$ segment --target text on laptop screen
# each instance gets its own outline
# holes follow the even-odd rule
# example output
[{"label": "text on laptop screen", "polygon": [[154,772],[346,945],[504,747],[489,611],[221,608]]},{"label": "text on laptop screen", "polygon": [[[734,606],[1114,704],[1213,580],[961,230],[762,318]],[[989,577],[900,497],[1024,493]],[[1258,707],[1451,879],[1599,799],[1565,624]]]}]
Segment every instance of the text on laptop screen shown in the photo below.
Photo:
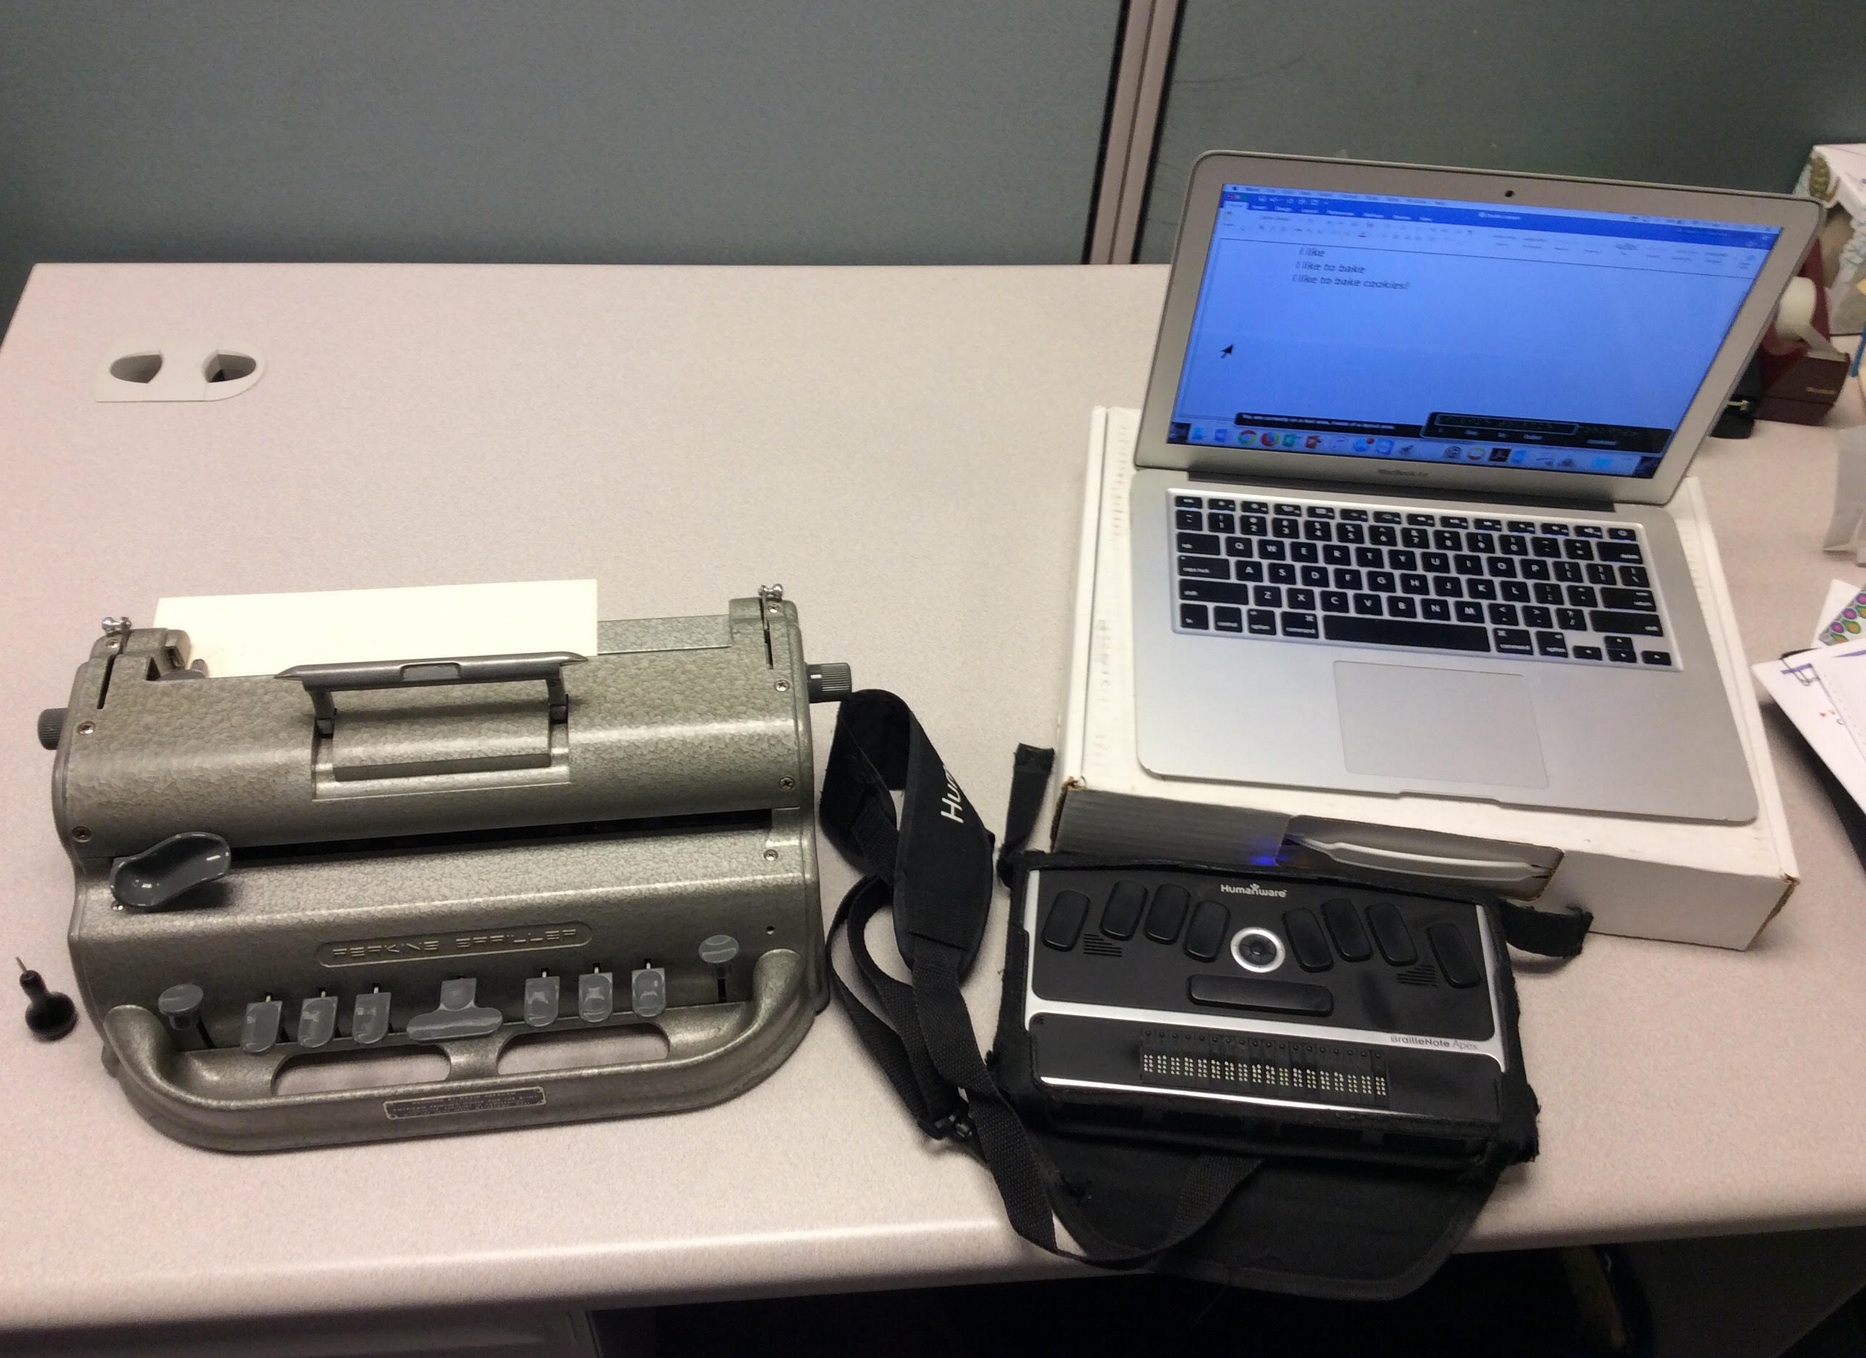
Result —
[{"label": "text on laptop screen", "polygon": [[1651,477],[1779,234],[1774,227],[1426,199],[1280,189],[1224,185],[1168,436],[1169,442]]}]

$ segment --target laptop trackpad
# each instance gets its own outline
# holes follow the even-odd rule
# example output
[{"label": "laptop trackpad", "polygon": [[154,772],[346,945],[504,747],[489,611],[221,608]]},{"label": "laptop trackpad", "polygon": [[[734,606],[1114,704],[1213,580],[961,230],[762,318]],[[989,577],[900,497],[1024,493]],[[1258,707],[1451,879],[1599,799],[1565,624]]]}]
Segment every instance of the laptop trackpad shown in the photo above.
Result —
[{"label": "laptop trackpad", "polygon": [[1544,787],[1547,783],[1527,680],[1514,674],[1340,661],[1333,666],[1346,769],[1361,774],[1457,783]]}]

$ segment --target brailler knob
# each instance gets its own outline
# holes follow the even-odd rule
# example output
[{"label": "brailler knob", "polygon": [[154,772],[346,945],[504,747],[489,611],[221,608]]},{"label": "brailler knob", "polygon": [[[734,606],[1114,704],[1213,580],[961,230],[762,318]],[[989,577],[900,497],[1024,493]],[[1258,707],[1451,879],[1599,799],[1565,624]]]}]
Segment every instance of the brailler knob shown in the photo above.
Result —
[{"label": "brailler knob", "polygon": [[829,662],[807,665],[808,698],[811,703],[826,702],[839,702],[853,691],[851,667],[845,662]]},{"label": "brailler knob", "polygon": [[67,714],[67,709],[63,707],[42,709],[37,718],[37,735],[39,742],[44,749],[54,751],[58,748]]},{"label": "brailler knob", "polygon": [[20,985],[29,1000],[25,1022],[35,1038],[44,1041],[58,1040],[70,1032],[76,1023],[75,1006],[69,997],[61,993],[49,991],[40,975],[16,958],[21,970]]}]

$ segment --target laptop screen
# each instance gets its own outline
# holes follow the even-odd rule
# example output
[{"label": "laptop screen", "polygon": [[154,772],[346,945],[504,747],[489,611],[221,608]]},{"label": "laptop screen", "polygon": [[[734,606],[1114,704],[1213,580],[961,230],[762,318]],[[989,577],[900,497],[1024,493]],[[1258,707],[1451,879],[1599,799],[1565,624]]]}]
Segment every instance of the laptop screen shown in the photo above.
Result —
[{"label": "laptop screen", "polygon": [[1168,433],[1168,442],[1651,478],[1780,232],[1772,226],[1228,184],[1223,189]]}]

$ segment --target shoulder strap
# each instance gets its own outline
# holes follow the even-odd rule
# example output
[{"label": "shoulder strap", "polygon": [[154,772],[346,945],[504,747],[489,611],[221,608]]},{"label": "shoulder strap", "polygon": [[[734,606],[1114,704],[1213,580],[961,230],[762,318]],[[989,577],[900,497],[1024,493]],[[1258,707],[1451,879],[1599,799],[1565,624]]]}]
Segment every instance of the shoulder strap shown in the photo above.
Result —
[{"label": "shoulder strap", "polygon": [[[830,943],[845,929],[856,970],[887,1016],[876,1015],[831,966],[833,990],[864,1044],[927,1136],[964,1143],[982,1159],[995,1180],[1012,1226],[1024,1238],[1054,1253],[1106,1265],[1143,1265],[1204,1229],[1259,1161],[1218,1155],[1199,1156],[1186,1178],[1164,1237],[1138,1247],[1106,1239],[1070,1212],[1079,1254],[1057,1245],[1054,1208],[1064,1184],[994,1078],[979,1048],[960,987],[976,955],[991,903],[991,837],[906,704],[890,692],[866,689],[843,700],[823,786],[820,817],[827,838],[866,875],[846,894],[831,924]],[[1051,751],[1020,747],[1013,782],[1005,863],[1028,842],[1051,765]],[[866,925],[885,906],[893,909],[895,934],[912,980],[904,984],[879,968],[865,942]],[[903,793],[898,820],[891,793]]]}]

